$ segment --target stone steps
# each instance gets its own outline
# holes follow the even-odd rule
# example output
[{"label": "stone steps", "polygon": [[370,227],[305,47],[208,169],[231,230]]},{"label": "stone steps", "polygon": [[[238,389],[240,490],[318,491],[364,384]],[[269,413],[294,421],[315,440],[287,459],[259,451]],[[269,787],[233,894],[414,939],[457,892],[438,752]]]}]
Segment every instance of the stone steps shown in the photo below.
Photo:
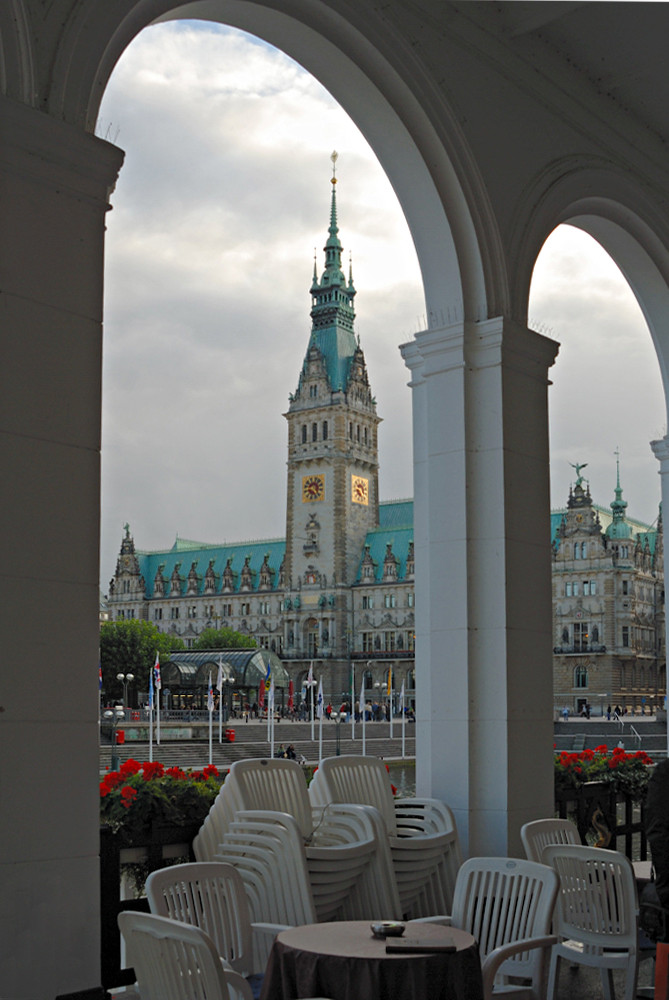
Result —
[{"label": "stone steps", "polygon": [[604,744],[611,750],[621,743],[627,752],[635,752],[640,749],[654,757],[663,757],[667,755],[667,740],[666,723],[658,721],[651,717],[630,717],[621,723],[599,718],[569,722],[555,722],[554,727],[554,744],[557,751],[578,752],[582,749],[594,749],[598,746]]},{"label": "stone steps", "polygon": [[[270,756],[270,745],[267,739],[267,725],[251,722],[247,724],[241,723],[234,726],[236,737],[233,743],[218,743],[218,726],[214,726],[212,742],[212,762],[221,770],[227,769],[234,761],[250,757],[259,758]],[[196,739],[163,741],[160,745],[153,738],[153,760],[171,766],[199,769],[209,764],[209,730],[202,726]],[[315,741],[311,740],[311,724],[291,723],[275,725],[274,741],[275,751],[282,745],[294,744],[298,754],[304,756],[309,763],[317,763],[319,759],[318,725],[315,729]],[[367,755],[390,760],[402,758],[401,727],[395,723],[393,737],[391,741],[388,723],[371,723],[366,726],[365,746]],[[141,762],[149,759],[150,749],[148,740],[127,742],[113,748],[120,762],[132,758]],[[362,734],[359,723],[355,728],[356,739],[350,739],[351,724],[341,724],[340,743],[340,754],[362,754]],[[323,757],[335,756],[336,751],[336,735],[334,723],[323,724]],[[407,758],[415,758],[415,725],[406,725],[405,754]],[[106,742],[101,745],[99,755],[100,772],[107,770],[111,763],[111,746]]]}]

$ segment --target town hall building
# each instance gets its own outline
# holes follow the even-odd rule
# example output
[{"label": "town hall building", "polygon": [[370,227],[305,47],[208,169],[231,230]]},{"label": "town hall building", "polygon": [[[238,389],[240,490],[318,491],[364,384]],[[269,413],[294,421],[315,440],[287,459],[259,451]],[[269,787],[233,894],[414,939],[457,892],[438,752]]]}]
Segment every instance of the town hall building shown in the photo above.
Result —
[{"label": "town hall building", "polygon": [[[353,273],[344,274],[337,218],[336,177],[333,170],[329,229],[322,275],[315,266],[310,290],[312,330],[295,392],[289,396],[286,538],[220,545],[177,539],[170,549],[148,552],[137,549],[127,524],[107,603],[111,620],[149,619],[162,631],[181,637],[188,649],[205,628],[229,627],[251,636],[261,648],[278,655],[299,694],[311,667],[324,677],[325,697],[334,703],[350,696],[353,665],[358,691],[362,672],[371,698],[386,701],[389,670],[395,707],[402,685],[410,706],[415,700],[415,653],[413,500],[381,501],[379,495],[378,428],[380,423],[363,352],[355,330]],[[554,644],[554,711],[605,711],[609,705],[639,710],[661,704],[666,688],[662,527],[661,516],[653,527],[628,517],[619,478],[610,509],[594,505],[580,464],[566,507],[551,513]]]}]

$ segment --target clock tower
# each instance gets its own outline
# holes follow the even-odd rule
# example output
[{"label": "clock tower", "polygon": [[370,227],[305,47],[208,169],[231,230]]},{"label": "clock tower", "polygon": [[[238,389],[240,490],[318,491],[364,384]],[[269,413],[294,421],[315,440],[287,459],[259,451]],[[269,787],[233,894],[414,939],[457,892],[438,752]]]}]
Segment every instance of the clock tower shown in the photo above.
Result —
[{"label": "clock tower", "polygon": [[354,287],[350,265],[348,280],[342,270],[342,247],[338,235],[336,191],[336,153],[332,154],[330,231],[324,248],[325,267],[319,281],[315,260],[311,294],[312,329],[296,392],[290,396],[288,413],[288,462],[286,551],[284,569],[285,653],[304,660],[348,657],[351,626],[348,589],[355,581],[366,534],[378,526],[378,460],[376,403],[370,389],[364,355],[354,331]]}]

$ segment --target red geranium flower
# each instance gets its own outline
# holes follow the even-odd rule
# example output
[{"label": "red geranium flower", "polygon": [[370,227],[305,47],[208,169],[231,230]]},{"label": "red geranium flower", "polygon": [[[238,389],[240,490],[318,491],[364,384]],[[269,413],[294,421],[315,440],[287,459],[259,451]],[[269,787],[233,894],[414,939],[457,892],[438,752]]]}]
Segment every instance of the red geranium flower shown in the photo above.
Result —
[{"label": "red geranium flower", "polygon": [[131,758],[130,758],[121,765],[120,773],[123,777],[127,777],[137,773],[141,770],[141,764],[137,761]]},{"label": "red geranium flower", "polygon": [[132,803],[137,796],[137,790],[129,786],[125,786],[121,791],[122,806],[127,809],[129,809]]}]

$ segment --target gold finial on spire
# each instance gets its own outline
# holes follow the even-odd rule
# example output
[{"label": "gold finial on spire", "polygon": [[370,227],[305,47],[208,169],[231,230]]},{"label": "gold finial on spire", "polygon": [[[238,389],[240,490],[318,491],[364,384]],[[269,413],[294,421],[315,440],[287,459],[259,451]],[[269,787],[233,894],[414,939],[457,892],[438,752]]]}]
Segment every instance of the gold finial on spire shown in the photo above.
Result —
[{"label": "gold finial on spire", "polygon": [[336,150],[334,150],[331,155],[331,159],[333,167],[332,177],[331,182],[334,186],[337,182],[336,173],[336,162],[338,158],[338,154]]}]

